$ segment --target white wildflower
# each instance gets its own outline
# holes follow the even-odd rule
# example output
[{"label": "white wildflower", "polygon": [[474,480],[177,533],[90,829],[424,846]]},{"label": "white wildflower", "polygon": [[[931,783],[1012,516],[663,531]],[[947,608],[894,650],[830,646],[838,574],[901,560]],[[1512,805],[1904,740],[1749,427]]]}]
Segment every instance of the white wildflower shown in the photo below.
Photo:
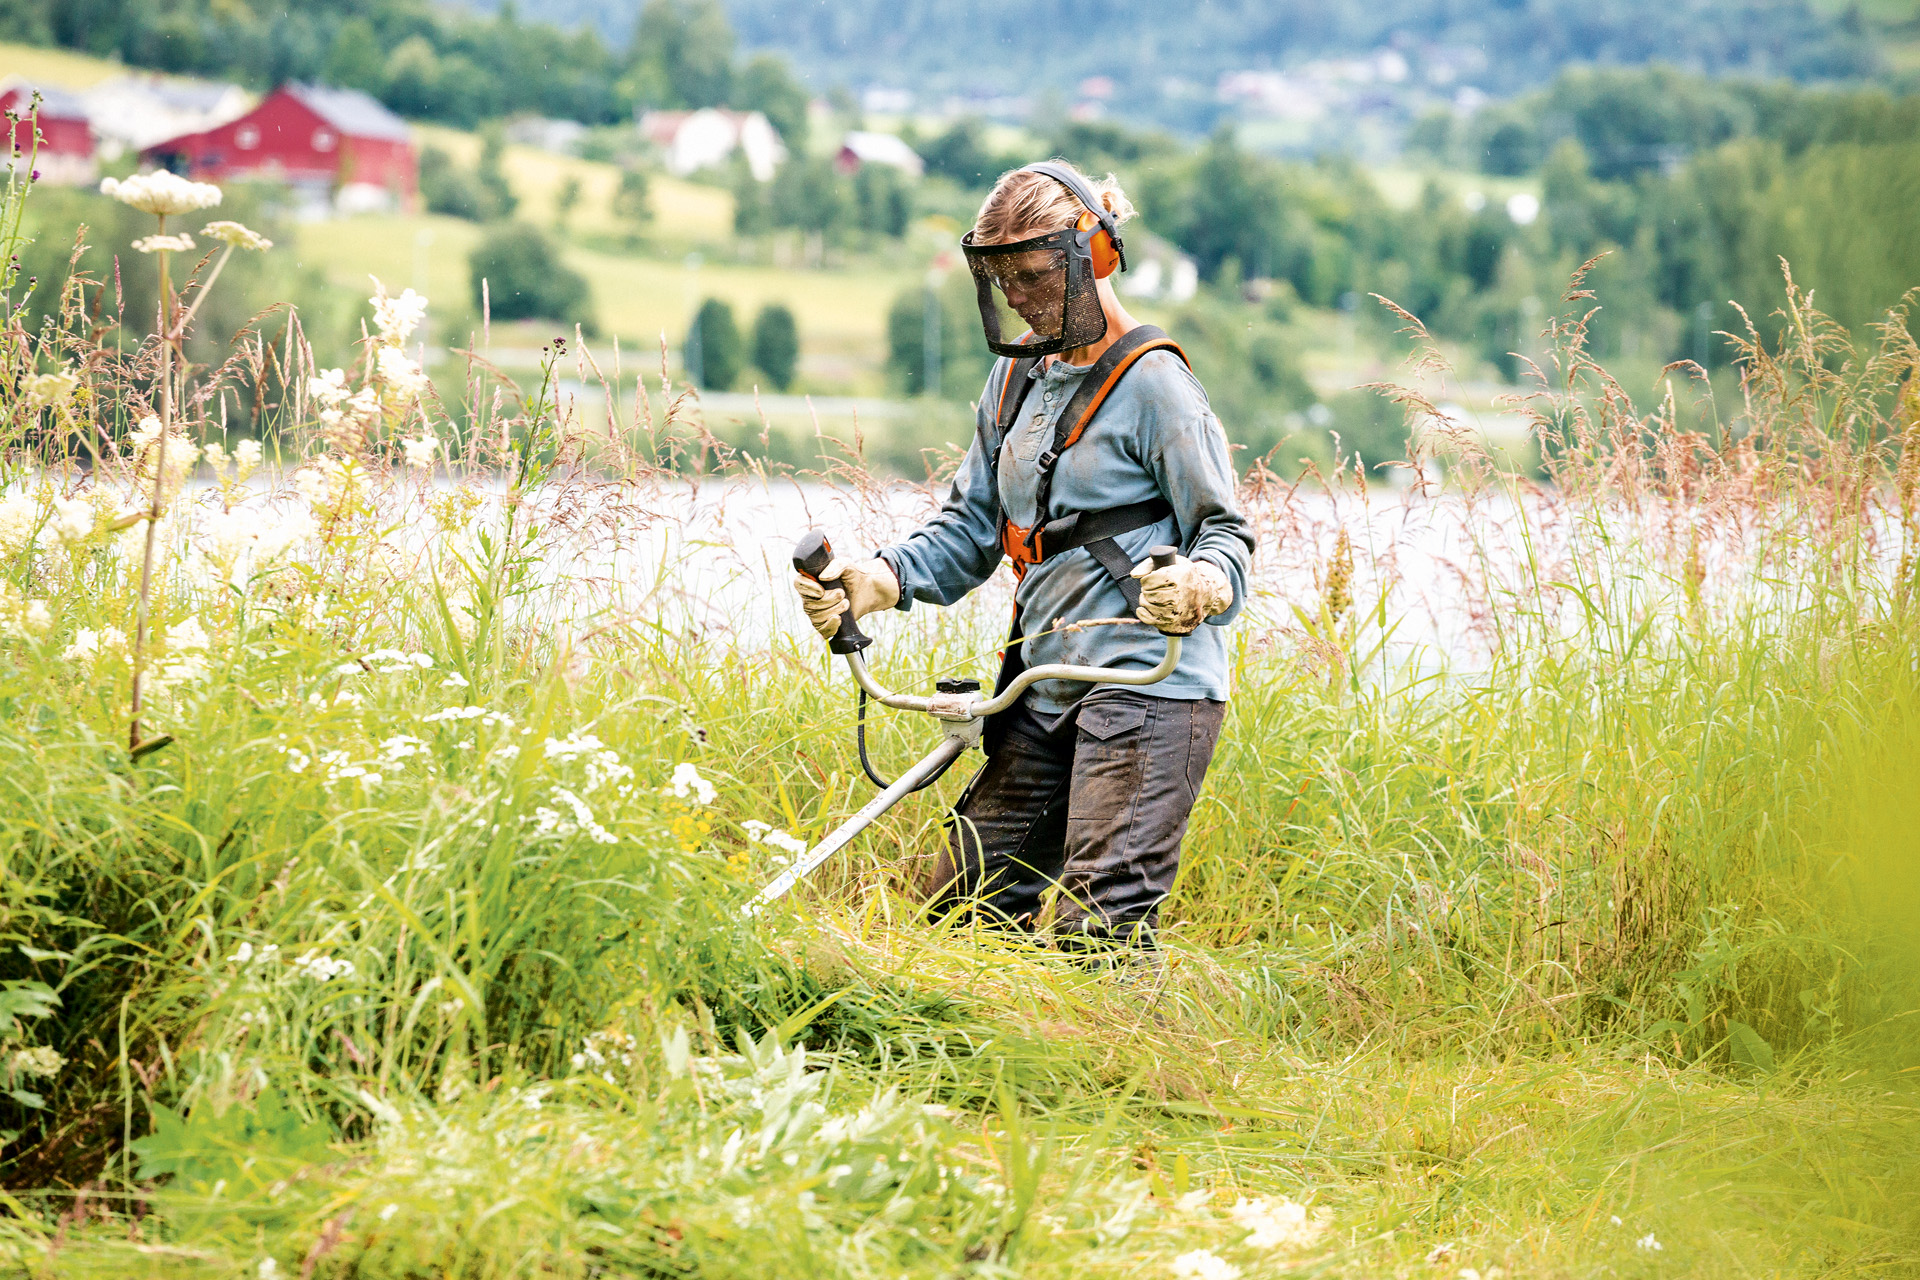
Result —
[{"label": "white wildflower", "polygon": [[77,498],[63,498],[57,495],[52,498],[53,513],[51,527],[62,542],[72,545],[81,543],[92,537],[96,529],[97,510],[93,503]]},{"label": "white wildflower", "polygon": [[132,248],[141,253],[146,254],[165,251],[186,252],[195,249],[195,243],[190,235],[182,234],[168,235],[158,234],[141,238],[132,242]]},{"label": "white wildflower", "polygon": [[356,968],[351,961],[326,955],[316,949],[308,951],[293,962],[293,969],[318,982],[327,982],[336,977],[353,977]]},{"label": "white wildflower", "polygon": [[440,443],[438,439],[430,434],[423,434],[420,438],[412,440],[403,440],[402,444],[407,464],[417,468],[432,467]]},{"label": "white wildflower", "polygon": [[307,754],[296,748],[288,747],[279,748],[286,755],[290,772],[301,773],[305,771],[311,762],[311,758]]},{"label": "white wildflower", "polygon": [[1452,1259],[1453,1242],[1445,1242],[1437,1245],[1426,1254],[1425,1261],[1429,1264],[1437,1264]]},{"label": "white wildflower", "polygon": [[1236,1223],[1250,1232],[1243,1243],[1256,1248],[1302,1248],[1312,1244],[1326,1228],[1324,1217],[1310,1218],[1305,1206],[1284,1198],[1273,1200],[1264,1197],[1249,1199],[1242,1197],[1228,1212]]},{"label": "white wildflower", "polygon": [[1171,1264],[1172,1274],[1180,1280],[1238,1280],[1242,1273],[1240,1268],[1207,1250],[1196,1250],[1176,1256]]},{"label": "white wildflower", "polygon": [[202,233],[220,240],[231,247],[255,251],[271,249],[273,242],[236,221],[218,220],[207,223]]},{"label": "white wildflower", "polygon": [[315,511],[324,515],[338,514],[357,502],[365,491],[367,477],[352,458],[325,456],[312,461],[295,473],[294,482],[297,489]]},{"label": "white wildflower", "polygon": [[1635,1241],[1635,1249],[1647,1252],[1658,1252],[1663,1250],[1663,1245],[1657,1239],[1653,1231]]},{"label": "white wildflower", "polygon": [[750,842],[764,844],[796,856],[805,852],[807,848],[805,842],[785,831],[759,820],[749,819],[742,823]]},{"label": "white wildflower", "polygon": [[309,397],[327,408],[337,407],[346,401],[351,392],[347,384],[347,375],[343,368],[324,370],[308,379],[307,388]]},{"label": "white wildflower", "polygon": [[68,1060],[53,1049],[44,1045],[16,1051],[9,1060],[10,1071],[16,1076],[27,1076],[37,1078],[51,1078],[59,1072]]},{"label": "white wildflower", "polygon": [[15,495],[0,501],[0,554],[15,554],[25,549],[32,541],[41,521],[41,514],[37,504],[30,498],[23,495]]},{"label": "white wildflower", "polygon": [[27,601],[21,616],[21,628],[28,633],[36,635],[43,634],[51,628],[53,620],[46,601],[40,600]]},{"label": "white wildflower", "polygon": [[127,642],[125,634],[119,628],[109,625],[98,629],[81,628],[75,634],[74,639],[61,655],[64,659],[77,660],[89,660],[108,650],[125,650]]},{"label": "white wildflower", "polygon": [[207,649],[212,640],[197,617],[190,617],[185,620],[168,628],[167,633],[167,648],[172,651],[199,651]]},{"label": "white wildflower", "polygon": [[236,481],[244,481],[261,463],[263,456],[263,446],[259,440],[243,439],[234,447],[232,454],[237,466]]},{"label": "white wildflower", "polygon": [[390,1220],[398,1211],[399,1206],[395,1203],[387,1203],[378,1215],[379,1220],[383,1222]]},{"label": "white wildflower", "polygon": [[396,346],[405,342],[425,316],[428,300],[409,287],[397,297],[389,297],[384,285],[375,277],[371,277],[376,290],[370,299],[374,309],[376,327],[389,344]]},{"label": "white wildflower", "polygon": [[[157,416],[147,415],[137,426],[128,439],[145,494],[151,495],[161,450],[161,425]],[[165,488],[170,491],[177,488],[192,469],[200,451],[176,428],[167,433],[165,441]]]},{"label": "white wildflower", "polygon": [[415,755],[424,754],[428,745],[422,740],[411,735],[399,734],[386,739],[379,745],[382,757],[393,764]]},{"label": "white wildflower", "polygon": [[27,406],[34,409],[56,407],[65,402],[79,386],[80,378],[63,367],[60,371],[28,375],[22,379],[21,386],[22,397]]},{"label": "white wildflower", "polygon": [[223,197],[220,188],[212,184],[192,182],[168,171],[162,170],[151,173],[138,175],[122,180],[110,177],[102,180],[99,189],[102,194],[149,213],[161,216],[177,215],[218,205]]},{"label": "white wildflower", "polygon": [[689,762],[684,762],[675,766],[668,788],[674,796],[684,799],[692,799],[697,807],[712,803],[718,794],[716,788],[702,777],[695,765]]},{"label": "white wildflower", "polygon": [[410,402],[422,398],[431,388],[430,381],[411,357],[398,347],[383,346],[376,352],[376,368],[379,381],[388,386],[399,402]]},{"label": "white wildflower", "polygon": [[445,688],[463,689],[469,687],[470,682],[458,672],[451,672],[440,683],[440,687]]}]

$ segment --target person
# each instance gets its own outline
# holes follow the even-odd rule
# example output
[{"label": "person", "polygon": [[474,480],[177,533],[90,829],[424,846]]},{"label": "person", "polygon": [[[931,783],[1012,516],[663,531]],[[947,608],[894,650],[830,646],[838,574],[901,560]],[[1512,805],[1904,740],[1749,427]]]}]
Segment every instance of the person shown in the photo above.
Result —
[{"label": "person", "polygon": [[[835,559],[817,580],[796,574],[795,585],[811,623],[831,637],[841,617],[925,602],[950,606],[987,579],[1008,554],[1019,578],[1001,689],[1027,664],[1061,662],[1151,669],[1165,652],[1161,632],[1187,635],[1178,667],[1160,683],[1135,688],[1042,680],[986,727],[987,762],[966,787],[949,820],[949,843],[934,867],[932,901],[937,912],[974,909],[996,923],[1049,932],[1056,945],[1082,950],[1154,945],[1160,905],[1172,888],[1189,819],[1215,749],[1229,692],[1228,626],[1243,608],[1254,539],[1238,508],[1225,433],[1178,347],[1122,307],[1111,277],[1126,265],[1120,227],[1135,211],[1112,175],[1096,183],[1060,160],[1001,175],[961,244],[975,279],[988,346],[999,355],[980,398],[976,434],[938,514],[903,540],[864,559]],[[1147,549],[1164,543],[1181,552],[1170,567],[1153,568]],[[1005,311],[1018,315],[1027,332],[1007,341]]]}]

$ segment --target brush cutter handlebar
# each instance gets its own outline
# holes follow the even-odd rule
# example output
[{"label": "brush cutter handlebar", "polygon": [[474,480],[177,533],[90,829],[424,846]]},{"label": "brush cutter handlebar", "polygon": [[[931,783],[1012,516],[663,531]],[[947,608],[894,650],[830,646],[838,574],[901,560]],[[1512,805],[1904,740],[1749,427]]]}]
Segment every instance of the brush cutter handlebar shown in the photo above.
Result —
[{"label": "brush cutter handlebar", "polygon": [[[959,756],[980,740],[986,718],[1012,707],[1028,688],[1040,680],[1073,680],[1090,684],[1151,685],[1170,675],[1180,661],[1182,636],[1165,633],[1166,651],[1158,664],[1143,671],[1069,664],[1046,664],[1025,670],[996,696],[982,697],[976,680],[941,680],[932,696],[902,695],[886,689],[873,678],[860,651],[872,642],[858,629],[849,612],[841,616],[839,632],[829,640],[830,651],[844,656],[863,695],[891,708],[928,713],[946,724],[940,744],[773,880],[746,906],[744,913],[751,918],[780,897],[901,799],[935,781]],[[792,558],[795,570],[816,579],[831,561],[831,550],[824,535],[814,530],[799,541]],[[1156,569],[1173,565],[1177,552],[1172,546],[1154,546],[1149,554]],[[869,776],[881,782],[868,765]]]}]

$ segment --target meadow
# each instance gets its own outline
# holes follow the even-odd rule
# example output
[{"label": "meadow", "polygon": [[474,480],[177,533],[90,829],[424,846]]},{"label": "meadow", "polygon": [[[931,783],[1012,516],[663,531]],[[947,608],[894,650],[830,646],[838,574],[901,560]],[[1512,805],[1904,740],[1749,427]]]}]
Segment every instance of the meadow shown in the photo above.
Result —
[{"label": "meadow", "polygon": [[[191,309],[247,237],[123,258],[181,291],[156,339],[115,346],[90,310],[103,281],[76,279],[58,323],[8,333],[0,601],[5,1047],[0,1256],[31,1276],[1435,1276],[1893,1276],[1920,1260],[1920,1111],[1915,1111],[1920,702],[1912,592],[1920,534],[1920,401],[1904,312],[1872,334],[1844,335],[1796,291],[1745,340],[1740,399],[1707,407],[1683,367],[1643,406],[1587,355],[1578,281],[1555,315],[1530,416],[1549,481],[1507,473],[1470,429],[1436,412],[1452,374],[1413,318],[1397,396],[1414,431],[1397,489],[1337,471],[1292,484],[1255,467],[1243,496],[1262,533],[1260,590],[1237,634],[1237,693],[1168,912],[1166,973],[1150,983],[1078,964],[1029,939],[927,922],[919,884],[963,772],[896,811],[780,910],[748,923],[739,907],[795,851],[863,803],[847,678],[793,622],[763,548],[708,536],[711,508],[800,484],[816,521],[855,542],[884,538],[938,493],[872,475],[852,447],[810,475],[769,468],[714,441],[685,388],[650,373],[645,400],[572,401],[555,388],[588,357],[553,348],[532,391],[475,361],[456,401],[439,402],[410,353],[433,312],[418,294],[376,292],[356,363],[325,370],[276,319],[240,333],[226,362],[181,362]],[[1003,594],[878,622],[882,674],[897,688],[988,665]],[[1431,663],[1392,656],[1417,613],[1451,639]],[[897,762],[929,733],[893,718],[875,748]],[[735,573],[752,604],[715,610],[711,574]],[[1405,529],[1442,529],[1417,569]],[[13,187],[0,226],[13,235],[28,191]]]}]

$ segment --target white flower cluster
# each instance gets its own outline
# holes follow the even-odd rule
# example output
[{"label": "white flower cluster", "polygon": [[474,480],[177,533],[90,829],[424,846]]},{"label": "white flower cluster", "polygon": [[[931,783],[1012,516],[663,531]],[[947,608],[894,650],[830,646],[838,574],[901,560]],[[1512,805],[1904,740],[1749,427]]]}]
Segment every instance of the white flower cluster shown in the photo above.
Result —
[{"label": "white flower cluster", "polygon": [[[756,819],[748,819],[741,824],[750,842],[763,844],[795,856],[805,853],[808,846],[804,841],[782,829]],[[774,858],[776,864],[785,865],[787,858]]]},{"label": "white flower cluster", "polygon": [[53,408],[63,404],[79,386],[80,378],[65,366],[59,370],[47,373],[30,374],[22,379],[20,388],[23,401],[29,409]]},{"label": "white flower cluster", "polygon": [[611,845],[618,842],[618,838],[597,821],[589,805],[576,793],[565,787],[555,786],[552,790],[552,800],[570,810],[571,818],[554,809],[544,806],[537,807],[529,819],[534,825],[534,834],[538,836],[550,834],[563,837],[579,833],[584,834],[595,843]]},{"label": "white flower cluster", "polygon": [[[260,441],[243,439],[237,443],[230,453],[217,442],[208,442],[202,446],[202,454],[221,483],[243,483],[260,465],[264,453]],[[229,468],[234,473],[229,476]]]},{"label": "white flower cluster", "polygon": [[280,949],[277,944],[265,944],[256,950],[251,942],[243,940],[232,954],[226,957],[226,962],[239,967],[270,964],[276,960]]},{"label": "white flower cluster", "polygon": [[9,581],[0,578],[0,638],[39,637],[51,628],[53,620],[46,601],[25,598]]},{"label": "white flower cluster", "polygon": [[622,796],[631,793],[632,768],[622,763],[618,755],[593,734],[574,734],[565,739],[547,739],[544,745],[544,756],[550,760],[571,761],[584,758],[586,773],[585,790],[590,793],[609,782],[619,783],[618,791]]},{"label": "white flower cluster", "polygon": [[485,724],[511,727],[514,722],[510,714],[474,705],[465,705],[445,708],[421,717],[421,723],[426,724],[472,720],[479,719]]},{"label": "white flower cluster", "polygon": [[380,744],[380,754],[389,764],[396,764],[413,756],[424,754],[428,751],[428,745],[423,740],[409,735],[401,734],[389,737]]},{"label": "white flower cluster", "polygon": [[1179,1280],[1237,1280],[1243,1274],[1239,1267],[1207,1250],[1194,1250],[1177,1256],[1171,1262],[1171,1274]]},{"label": "white flower cluster", "polygon": [[318,527],[305,511],[278,513],[247,507],[208,513],[200,522],[199,535],[201,548],[209,560],[219,568],[224,579],[231,581],[238,577],[243,563],[255,568],[263,567],[282,557],[289,549],[313,536]]},{"label": "white flower cluster", "polygon": [[102,180],[99,189],[102,194],[148,213],[160,216],[177,215],[219,205],[223,197],[220,188],[212,184],[192,182],[168,171],[161,170],[124,179],[108,177]]},{"label": "white flower cluster", "polygon": [[98,521],[96,505],[83,498],[67,498],[51,492],[49,486],[42,489],[40,498],[18,493],[0,500],[0,555],[17,555],[38,541],[56,540],[67,545],[77,545],[93,537]]},{"label": "white flower cluster", "polygon": [[716,788],[702,777],[696,766],[688,761],[675,766],[667,788],[676,798],[691,799],[696,806],[705,806],[712,803],[718,794]]},{"label": "white flower cluster", "polygon": [[318,982],[327,982],[336,977],[351,978],[355,973],[355,966],[350,960],[330,956],[316,949],[308,951],[293,961],[294,970]]},{"label": "white flower cluster", "polygon": [[63,659],[79,661],[91,661],[106,652],[125,652],[127,648],[127,637],[123,631],[110,624],[97,629],[81,628],[76,631],[74,638],[61,655]]},{"label": "white flower cluster", "polygon": [[357,503],[367,490],[367,476],[353,458],[326,456],[311,461],[294,474],[295,487],[319,516],[326,517],[338,516]]},{"label": "white flower cluster", "polygon": [[432,668],[435,659],[423,652],[411,652],[392,649],[379,649],[369,653],[360,661],[344,663],[334,669],[335,675],[356,675],[367,669],[376,674],[389,674],[417,669],[422,670]]},{"label": "white flower cluster", "polygon": [[163,657],[151,667],[147,674],[148,690],[156,694],[179,684],[196,682],[206,677],[209,670],[206,654],[213,640],[196,617],[190,617],[164,631]]},{"label": "white flower cluster", "polygon": [[363,789],[370,790],[384,782],[383,774],[365,764],[355,762],[347,751],[335,749],[322,752],[316,760],[298,748],[283,744],[276,749],[286,757],[289,772],[303,774],[313,765],[317,764],[323,784],[329,787],[340,781],[357,780]]},{"label": "white flower cluster", "polygon": [[253,251],[264,251],[272,247],[273,242],[235,221],[219,220],[207,223],[202,233],[220,240],[231,247]]},{"label": "white flower cluster", "polygon": [[1287,1198],[1271,1199],[1264,1197],[1249,1199],[1241,1197],[1228,1212],[1237,1224],[1248,1231],[1244,1244],[1261,1249],[1299,1249],[1312,1245],[1327,1228],[1331,1216],[1324,1212],[1310,1217],[1306,1207]]},{"label": "white flower cluster", "polygon": [[375,325],[384,340],[396,346],[405,342],[424,319],[428,306],[428,300],[411,288],[407,288],[397,297],[389,296],[383,283],[376,277],[369,276],[376,289],[370,300],[375,312]]},{"label": "white flower cluster", "polygon": [[187,252],[195,249],[195,243],[191,236],[186,234],[155,234],[132,241],[132,248],[143,254],[167,251],[178,252]]},{"label": "white flower cluster", "polygon": [[147,415],[128,437],[135,468],[145,496],[151,499],[158,469],[165,465],[164,489],[168,492],[175,490],[192,470],[200,454],[199,447],[188,441],[176,426],[166,433],[163,460],[161,445],[162,427],[157,416]]},{"label": "white flower cluster", "polygon": [[584,1037],[582,1051],[571,1056],[571,1063],[576,1071],[594,1070],[610,1083],[617,1083],[609,1067],[614,1064],[630,1067],[635,1063],[638,1050],[637,1040],[632,1035],[609,1031],[598,1031]]},{"label": "white flower cluster", "polygon": [[50,1047],[38,1046],[15,1051],[8,1060],[9,1073],[15,1077],[51,1078],[56,1075],[66,1063],[67,1059]]}]

